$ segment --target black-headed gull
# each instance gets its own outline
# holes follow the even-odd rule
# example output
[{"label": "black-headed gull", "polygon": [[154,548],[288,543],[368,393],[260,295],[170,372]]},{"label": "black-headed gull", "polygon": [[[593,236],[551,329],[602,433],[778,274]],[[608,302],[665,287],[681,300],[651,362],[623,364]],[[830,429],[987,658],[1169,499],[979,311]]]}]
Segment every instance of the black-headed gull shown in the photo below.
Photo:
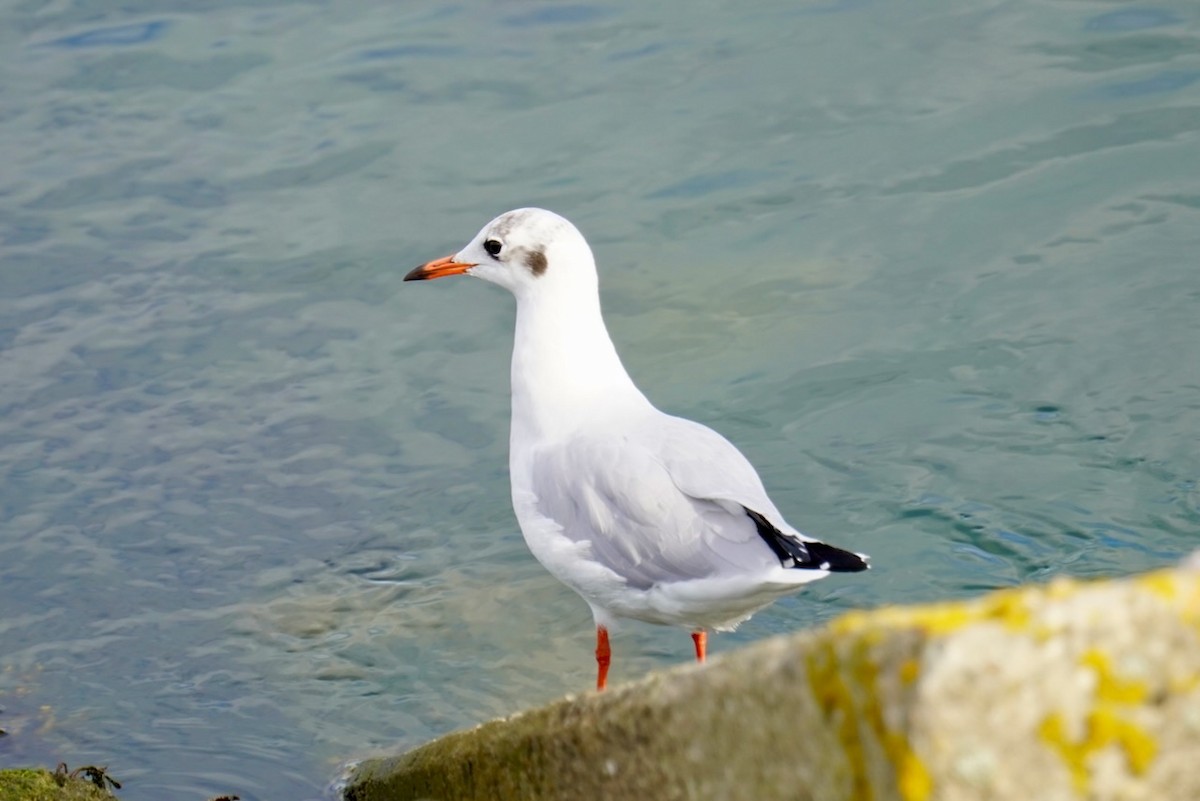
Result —
[{"label": "black-headed gull", "polygon": [[597,689],[604,689],[611,660],[608,631],[619,617],[690,628],[698,661],[705,661],[707,629],[730,630],[769,602],[831,572],[855,572],[868,569],[868,558],[809,538],[789,525],[768,496],[753,466],[727,439],[703,425],[658,411],[635,385],[621,363],[602,318],[594,256],[584,238],[568,220],[544,209],[528,208],[506,212],[489,223],[459,253],[416,267],[404,280],[426,280],[464,273],[508,288],[517,302],[511,381],[510,477],[513,507],[528,547],[550,573],[581,595],[591,608],[597,629]]}]

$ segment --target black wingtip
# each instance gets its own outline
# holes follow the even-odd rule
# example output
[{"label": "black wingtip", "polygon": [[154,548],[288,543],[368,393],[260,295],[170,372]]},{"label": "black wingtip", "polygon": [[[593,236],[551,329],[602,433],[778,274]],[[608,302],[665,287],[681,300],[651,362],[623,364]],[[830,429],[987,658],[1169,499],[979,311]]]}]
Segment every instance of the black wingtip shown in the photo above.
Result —
[{"label": "black wingtip", "polygon": [[824,543],[815,541],[803,543],[812,560],[821,569],[825,569],[831,572],[860,572],[870,568],[869,558],[865,555],[847,551]]},{"label": "black wingtip", "polygon": [[779,559],[783,567],[791,569],[812,569],[833,572],[860,572],[870,568],[869,559],[866,555],[851,552],[817,541],[804,541],[782,532],[756,511],[743,507],[756,526],[758,533]]}]

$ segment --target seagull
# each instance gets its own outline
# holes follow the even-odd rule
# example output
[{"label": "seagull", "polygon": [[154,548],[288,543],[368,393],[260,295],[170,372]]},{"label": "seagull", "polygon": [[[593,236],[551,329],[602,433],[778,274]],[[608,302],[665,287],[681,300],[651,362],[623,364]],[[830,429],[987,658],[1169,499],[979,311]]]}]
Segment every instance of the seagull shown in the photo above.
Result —
[{"label": "seagull", "polygon": [[690,629],[697,661],[705,662],[708,630],[729,631],[777,598],[831,573],[868,570],[870,558],[815,540],[789,525],[766,492],[760,477],[745,456],[723,436],[700,423],[661,412],[640,391],[624,368],[602,319],[595,259],[584,237],[570,221],[545,209],[523,208],[504,213],[487,224],[460,252],[413,268],[404,281],[431,280],[465,273],[508,289],[517,299],[511,372],[510,482],[513,509],[529,550],[550,573],[581,596],[591,608],[596,627],[597,691],[605,688],[611,660],[609,632],[621,618]]}]

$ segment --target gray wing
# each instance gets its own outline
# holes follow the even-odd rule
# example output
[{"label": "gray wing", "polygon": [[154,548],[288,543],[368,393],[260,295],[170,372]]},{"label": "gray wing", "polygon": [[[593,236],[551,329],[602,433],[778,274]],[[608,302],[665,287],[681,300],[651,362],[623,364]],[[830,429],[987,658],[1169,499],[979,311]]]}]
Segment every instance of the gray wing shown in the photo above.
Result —
[{"label": "gray wing", "polygon": [[665,425],[655,427],[652,436],[671,477],[682,492],[693,497],[710,499],[728,507],[731,513],[744,513],[744,508],[756,511],[782,531],[805,538],[787,523],[768,495],[756,470],[739,450],[719,433],[699,423],[683,418],[667,416]]},{"label": "gray wing", "polygon": [[623,576],[631,586],[644,589],[658,583],[728,575],[767,572],[781,564],[762,539],[746,508],[753,509],[778,526],[785,526],[750,463],[726,440],[705,426],[663,414],[638,427],[605,436],[578,436],[538,450],[532,461],[533,488],[538,511],[561,526],[564,535],[576,543],[588,542],[592,558]]}]

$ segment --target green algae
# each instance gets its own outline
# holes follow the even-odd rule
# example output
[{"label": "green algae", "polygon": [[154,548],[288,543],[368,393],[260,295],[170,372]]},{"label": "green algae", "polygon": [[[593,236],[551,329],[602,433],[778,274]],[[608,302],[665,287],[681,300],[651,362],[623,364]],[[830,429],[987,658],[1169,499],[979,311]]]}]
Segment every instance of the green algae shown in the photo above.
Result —
[{"label": "green algae", "polygon": [[0,801],[113,801],[114,796],[106,790],[98,788],[92,780],[79,776],[57,775],[53,772],[40,768],[15,768],[11,769],[0,769]]}]

